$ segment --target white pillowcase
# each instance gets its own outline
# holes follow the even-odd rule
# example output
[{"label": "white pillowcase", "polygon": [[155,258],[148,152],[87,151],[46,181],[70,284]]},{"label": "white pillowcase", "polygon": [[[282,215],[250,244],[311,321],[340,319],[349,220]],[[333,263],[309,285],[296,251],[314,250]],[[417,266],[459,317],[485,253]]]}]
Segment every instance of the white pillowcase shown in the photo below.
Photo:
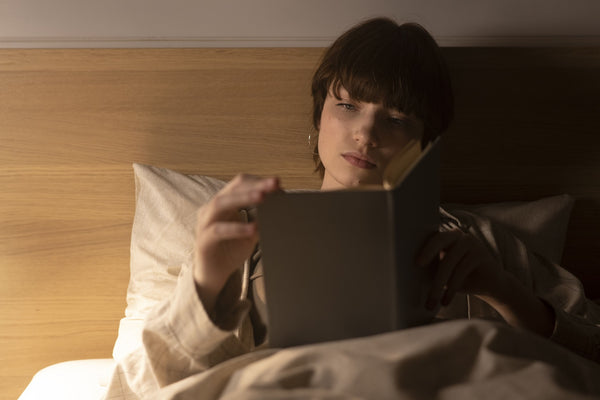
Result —
[{"label": "white pillowcase", "polygon": [[[118,360],[141,344],[141,332],[144,319],[149,310],[172,293],[182,268],[192,266],[196,218],[197,210],[225,185],[224,181],[200,175],[186,175],[167,169],[138,164],[134,164],[136,191],[136,206],[131,239],[131,273],[127,296],[126,316],[121,320],[118,337],[113,350],[113,357]],[[495,223],[507,228],[537,252],[556,262],[560,262],[573,200],[571,196],[560,195],[529,202],[518,202],[472,205],[446,205],[449,212],[465,210],[487,217]]]},{"label": "white pillowcase", "polygon": [[113,358],[118,359],[140,344],[140,334],[145,316],[156,304],[169,296],[174,289],[180,272],[184,266],[191,266],[193,261],[193,244],[197,210],[225,185],[224,181],[209,177],[186,175],[167,169],[138,164],[134,164],[136,195],[136,206],[131,238],[130,257],[130,279],[127,292],[127,306],[124,317],[121,321],[117,340],[113,349]]}]

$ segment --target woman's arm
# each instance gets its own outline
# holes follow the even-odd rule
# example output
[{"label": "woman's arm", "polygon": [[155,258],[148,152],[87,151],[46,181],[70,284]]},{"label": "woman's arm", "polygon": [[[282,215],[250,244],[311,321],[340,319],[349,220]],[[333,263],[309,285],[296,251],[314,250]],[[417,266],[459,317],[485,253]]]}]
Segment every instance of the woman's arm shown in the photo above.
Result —
[{"label": "woman's arm", "polygon": [[258,238],[255,224],[241,218],[240,209],[253,207],[262,201],[267,193],[280,189],[276,178],[263,179],[240,174],[198,211],[195,248],[195,263],[193,268],[185,269],[172,296],[151,311],[147,317],[142,336],[142,346],[118,362],[109,386],[107,398],[146,398],[163,387],[205,370],[219,363],[250,351],[254,345],[252,331],[247,314],[250,304],[240,298],[242,283],[242,267],[255,248]]},{"label": "woman's arm", "polygon": [[199,210],[196,232],[195,257],[195,262],[193,274],[197,292],[209,315],[213,315],[219,294],[234,271],[238,270],[245,260],[249,258],[258,241],[258,233],[256,223],[241,219],[240,210],[255,207],[262,202],[267,194],[281,189],[276,178],[260,178],[248,175],[239,175],[227,185],[209,202]]},{"label": "woman's arm", "polygon": [[530,252],[522,241],[507,232],[489,237],[483,234],[481,240],[460,229],[454,229],[437,233],[426,242],[416,262],[426,267],[436,258],[440,259],[429,296],[430,306],[438,304],[448,304],[456,292],[460,292],[475,295],[493,307],[510,325],[523,328],[542,335],[584,357],[600,362],[600,306],[586,298],[581,284],[578,279],[564,269],[541,256]]},{"label": "woman's arm", "polygon": [[551,337],[555,323],[555,317],[553,309],[526,287],[515,277],[504,269],[501,264],[478,239],[459,229],[435,233],[427,242],[416,262],[422,266],[431,265],[437,256],[439,263],[433,281],[428,300],[427,307],[434,308],[437,304],[448,305],[457,291],[472,294],[482,299],[495,309],[510,325],[527,329],[546,337]]},{"label": "woman's arm", "polygon": [[545,337],[551,337],[555,324],[555,313],[553,308],[534,294],[531,290],[527,288],[513,276],[509,273],[504,273],[497,283],[497,288],[493,291],[493,295],[479,295],[479,297],[495,309],[504,319],[509,324],[513,326],[526,329]]},{"label": "woman's arm", "polygon": [[[146,319],[140,347],[118,361],[108,388],[107,398],[152,398],[160,388],[206,370],[222,362],[252,350],[254,344],[252,329],[246,316],[247,303],[239,300],[225,317],[236,321],[235,325],[240,327],[239,332],[223,329],[218,325],[224,325],[219,321],[215,321],[205,312],[205,308],[197,295],[191,268],[185,269],[171,298],[167,299],[152,310]],[[234,274],[230,282],[237,278],[241,280],[241,274]]]}]

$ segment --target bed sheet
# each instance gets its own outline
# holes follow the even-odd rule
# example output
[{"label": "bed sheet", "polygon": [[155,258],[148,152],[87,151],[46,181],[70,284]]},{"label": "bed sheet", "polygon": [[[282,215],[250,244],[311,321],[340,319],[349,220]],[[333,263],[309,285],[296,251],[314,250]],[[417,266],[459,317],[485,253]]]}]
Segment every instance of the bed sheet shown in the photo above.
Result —
[{"label": "bed sheet", "polygon": [[99,400],[104,398],[115,364],[114,359],[89,359],[87,360],[73,360],[52,365],[37,372],[25,390],[18,400]]}]

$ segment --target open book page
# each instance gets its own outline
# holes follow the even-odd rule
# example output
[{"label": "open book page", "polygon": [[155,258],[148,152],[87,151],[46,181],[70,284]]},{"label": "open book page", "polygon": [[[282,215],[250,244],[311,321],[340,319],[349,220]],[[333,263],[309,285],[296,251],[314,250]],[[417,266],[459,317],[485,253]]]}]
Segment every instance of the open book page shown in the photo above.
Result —
[{"label": "open book page", "polygon": [[420,140],[416,139],[412,139],[401,152],[394,156],[386,168],[383,175],[383,185],[386,190],[392,189],[402,182],[408,173],[421,157],[430,144],[423,151],[421,148]]}]

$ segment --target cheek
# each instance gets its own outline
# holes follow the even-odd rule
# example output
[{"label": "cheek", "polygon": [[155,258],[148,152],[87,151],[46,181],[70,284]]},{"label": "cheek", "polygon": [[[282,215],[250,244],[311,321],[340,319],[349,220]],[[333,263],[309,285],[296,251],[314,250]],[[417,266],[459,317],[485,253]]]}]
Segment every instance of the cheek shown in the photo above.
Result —
[{"label": "cheek", "polygon": [[327,153],[329,146],[333,138],[332,136],[336,133],[332,126],[332,119],[324,113],[321,118],[320,122],[320,126],[318,140],[319,153],[322,155]]},{"label": "cheek", "polygon": [[380,162],[380,167],[383,169],[385,169],[391,160],[394,156],[394,155],[398,153],[398,151],[389,151],[381,155]]},{"label": "cheek", "polygon": [[344,136],[345,128],[344,123],[338,118],[330,113],[323,112],[320,122],[320,135],[332,139]]},{"label": "cheek", "polygon": [[408,144],[415,140],[421,141],[423,134],[423,127],[419,124],[416,125],[404,130],[391,133],[389,137],[390,139],[389,146],[393,154],[403,150]]},{"label": "cheek", "polygon": [[390,147],[391,147],[391,151],[392,155],[403,150],[412,140],[416,139],[415,137],[408,135],[403,135],[395,138]]},{"label": "cheek", "polygon": [[389,142],[389,145],[381,149],[381,153],[383,165],[387,166],[387,165],[395,155],[403,151],[406,147],[411,141],[416,139],[415,137],[406,135],[408,136],[397,137],[393,140]]},{"label": "cheek", "polygon": [[327,157],[329,150],[330,146],[329,145],[330,138],[329,138],[326,130],[321,129],[319,132],[318,139],[318,151],[320,156],[322,160]]},{"label": "cheek", "polygon": [[324,167],[328,170],[335,162],[337,153],[340,149],[340,140],[337,129],[333,126],[331,120],[327,121],[323,118],[322,121],[321,128],[319,132],[318,143],[318,150],[321,161]]}]

